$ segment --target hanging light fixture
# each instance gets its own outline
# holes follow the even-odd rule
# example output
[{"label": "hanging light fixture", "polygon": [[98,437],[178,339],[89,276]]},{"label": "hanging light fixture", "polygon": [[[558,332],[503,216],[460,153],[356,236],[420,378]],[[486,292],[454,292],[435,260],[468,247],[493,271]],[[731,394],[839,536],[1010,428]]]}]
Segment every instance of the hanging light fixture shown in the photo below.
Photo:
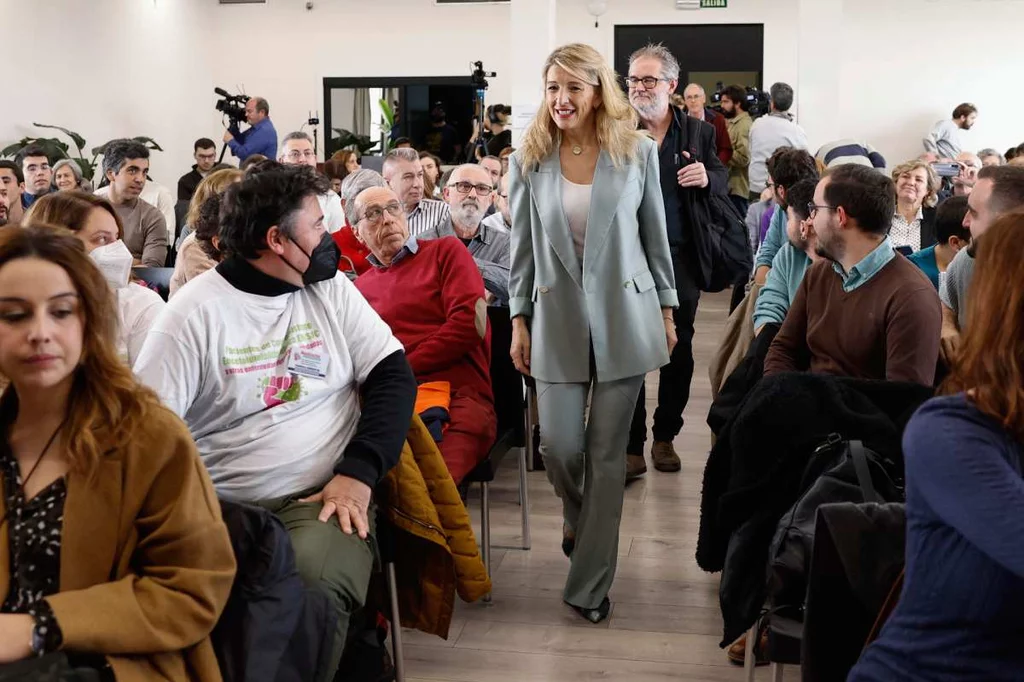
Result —
[{"label": "hanging light fixture", "polygon": [[598,18],[606,12],[608,8],[608,4],[606,0],[588,0],[587,5],[587,10],[595,19],[595,28],[599,28]]}]

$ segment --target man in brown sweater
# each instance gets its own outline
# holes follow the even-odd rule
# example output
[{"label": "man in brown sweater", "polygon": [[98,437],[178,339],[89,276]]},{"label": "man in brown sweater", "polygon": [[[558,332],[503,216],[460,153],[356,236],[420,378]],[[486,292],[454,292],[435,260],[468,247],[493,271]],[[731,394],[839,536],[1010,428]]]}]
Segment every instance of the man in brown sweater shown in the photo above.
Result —
[{"label": "man in brown sweater", "polygon": [[835,168],[818,183],[809,211],[818,235],[817,253],[826,259],[809,268],[783,325],[772,344],[765,362],[765,375],[804,370],[857,378],[913,382],[930,386],[934,382],[942,317],[938,296],[925,275],[891,247],[887,235],[894,209],[895,193],[892,181],[871,168],[844,164]]}]

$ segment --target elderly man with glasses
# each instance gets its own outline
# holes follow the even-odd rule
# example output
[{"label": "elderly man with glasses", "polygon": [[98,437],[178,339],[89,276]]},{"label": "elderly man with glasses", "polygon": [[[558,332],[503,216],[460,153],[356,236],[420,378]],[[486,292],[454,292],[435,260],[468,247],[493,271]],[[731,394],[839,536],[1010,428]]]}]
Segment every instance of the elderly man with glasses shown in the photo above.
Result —
[{"label": "elderly man with glasses", "polygon": [[422,241],[449,236],[458,237],[470,252],[483,278],[486,291],[486,299],[489,304],[507,305],[510,262],[510,231],[485,220],[486,214],[494,199],[495,189],[491,184],[492,176],[487,169],[479,165],[467,164],[458,167],[452,171],[447,186],[443,188],[443,198],[450,208],[450,214],[437,226],[419,235],[418,239]]},{"label": "elderly man with glasses", "polygon": [[[391,188],[373,187],[360,193],[344,207],[358,240],[369,249],[372,268],[359,276],[354,284],[401,342],[420,388],[418,408],[438,442],[442,455],[455,482],[459,483],[485,456],[495,437],[496,422],[490,376],[490,337],[483,279],[469,250],[459,240],[466,231],[429,240],[410,235],[405,209],[398,195]],[[472,212],[472,196],[479,207],[489,203],[493,188],[486,170],[473,166],[481,175],[453,175],[445,192],[452,195],[453,210]],[[466,220],[455,218],[461,231]]]}]

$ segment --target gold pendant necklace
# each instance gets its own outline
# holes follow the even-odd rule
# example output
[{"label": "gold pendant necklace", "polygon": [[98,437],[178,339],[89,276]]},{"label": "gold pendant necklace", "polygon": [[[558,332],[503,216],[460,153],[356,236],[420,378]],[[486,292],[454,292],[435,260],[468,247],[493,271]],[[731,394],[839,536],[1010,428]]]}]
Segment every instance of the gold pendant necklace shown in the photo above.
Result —
[{"label": "gold pendant necklace", "polygon": [[574,155],[578,156],[582,154],[583,150],[582,146],[577,145],[573,145],[572,150],[571,150]]}]

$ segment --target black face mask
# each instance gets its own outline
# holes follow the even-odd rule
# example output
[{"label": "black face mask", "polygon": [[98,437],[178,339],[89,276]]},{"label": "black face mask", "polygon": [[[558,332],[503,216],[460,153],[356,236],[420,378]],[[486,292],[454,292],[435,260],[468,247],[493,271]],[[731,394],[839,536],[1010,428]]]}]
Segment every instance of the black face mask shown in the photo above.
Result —
[{"label": "black face mask", "polygon": [[330,234],[325,232],[317,246],[308,254],[292,239],[294,244],[309,258],[309,265],[303,273],[282,257],[282,260],[294,270],[302,275],[303,284],[307,286],[322,281],[332,279],[337,273],[341,254],[339,248],[332,238]]}]

